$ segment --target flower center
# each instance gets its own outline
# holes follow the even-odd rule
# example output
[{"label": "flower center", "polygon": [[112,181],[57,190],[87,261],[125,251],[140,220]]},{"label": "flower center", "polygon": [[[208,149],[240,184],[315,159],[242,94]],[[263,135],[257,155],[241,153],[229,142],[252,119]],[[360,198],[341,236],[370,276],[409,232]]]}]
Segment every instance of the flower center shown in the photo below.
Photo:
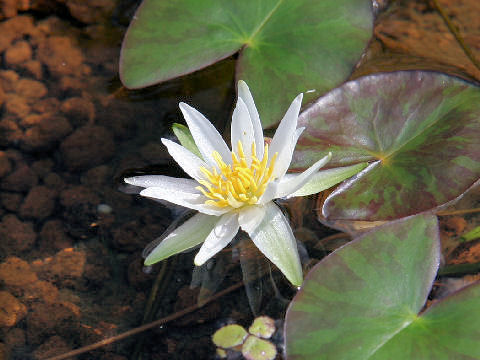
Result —
[{"label": "flower center", "polygon": [[218,152],[214,151],[212,155],[220,171],[220,173],[214,165],[210,171],[205,167],[201,167],[200,170],[205,176],[207,180],[198,180],[201,185],[197,187],[208,199],[205,204],[220,207],[230,206],[237,208],[246,205],[256,204],[261,195],[263,194],[269,182],[273,179],[272,175],[278,153],[275,153],[269,165],[268,162],[268,144],[265,144],[263,159],[260,161],[255,154],[255,144],[252,142],[252,149],[251,164],[248,165],[243,149],[242,141],[238,141],[238,155],[232,149],[232,164],[228,165],[225,163]]}]

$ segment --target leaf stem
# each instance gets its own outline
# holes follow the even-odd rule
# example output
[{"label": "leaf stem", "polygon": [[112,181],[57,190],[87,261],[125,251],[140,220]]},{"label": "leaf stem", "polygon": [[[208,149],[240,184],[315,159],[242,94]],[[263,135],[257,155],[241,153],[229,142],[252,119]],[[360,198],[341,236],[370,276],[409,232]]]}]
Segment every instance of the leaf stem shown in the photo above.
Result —
[{"label": "leaf stem", "polygon": [[243,286],[243,282],[239,282],[221,291],[205,300],[201,305],[196,304],[183,309],[184,310],[179,311],[165,317],[117,335],[100,341],[60,355],[45,359],[46,360],[61,360],[73,357],[96,349],[110,344],[126,338],[143,332],[150,329],[164,324],[171,321],[179,318],[198,309],[211,302],[229,293],[234,291]]},{"label": "leaf stem", "polygon": [[460,215],[468,214],[472,213],[476,213],[480,212],[480,208],[472,208],[472,209],[452,210],[448,210],[440,211],[435,215],[441,216]]},{"label": "leaf stem", "polygon": [[[142,325],[151,321],[155,314],[156,310],[154,305],[160,288],[162,288],[159,293],[163,293],[166,284],[169,277],[166,276],[167,270],[172,269],[172,258],[168,258],[162,262],[160,270],[155,280],[151,289],[150,293],[144,312],[144,316],[142,320]],[[140,359],[140,353],[143,347],[144,342],[144,338],[140,338],[136,343],[133,351],[131,356],[132,360]],[[170,276],[171,272],[170,270],[169,274]]]},{"label": "leaf stem", "polygon": [[461,275],[477,273],[480,271],[480,262],[476,262],[478,263],[455,264],[450,265],[446,265],[442,267],[438,270],[438,276],[444,276]]}]

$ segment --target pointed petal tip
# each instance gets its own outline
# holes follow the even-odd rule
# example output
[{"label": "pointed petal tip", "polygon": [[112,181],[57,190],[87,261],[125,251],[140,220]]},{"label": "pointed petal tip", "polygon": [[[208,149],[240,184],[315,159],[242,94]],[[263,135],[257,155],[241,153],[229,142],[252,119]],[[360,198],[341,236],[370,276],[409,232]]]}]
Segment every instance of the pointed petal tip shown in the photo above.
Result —
[{"label": "pointed petal tip", "polygon": [[176,142],[166,138],[162,138],[160,139],[162,143],[166,148],[167,146],[167,150],[170,150],[168,149],[170,145],[177,146],[178,146],[190,152],[191,151],[187,149],[182,145]]},{"label": "pointed petal tip", "polygon": [[293,101],[295,101],[293,102],[297,101],[301,103],[303,99],[303,93],[301,93],[297,95]]},{"label": "pointed petal tip", "polygon": [[203,259],[199,258],[198,254],[197,254],[194,259],[194,265],[197,266],[201,266],[209,259]]},{"label": "pointed petal tip", "polygon": [[185,118],[185,114],[190,112],[193,111],[198,111],[195,108],[184,102],[180,102],[179,105],[179,107],[181,111]]},{"label": "pointed petal tip", "polygon": [[243,92],[243,95],[249,94],[251,97],[251,92],[247,84],[244,80],[239,80],[237,84],[237,88],[238,96],[241,97]]},{"label": "pointed petal tip", "polygon": [[244,100],[240,97],[238,97],[236,107],[240,107],[238,108],[243,112],[248,115],[249,119],[250,117],[250,115],[248,111],[248,108]]},{"label": "pointed petal tip", "polygon": [[141,191],[140,191],[139,195],[147,197],[150,195],[151,191],[151,190],[148,189],[150,188],[146,188],[144,189]]},{"label": "pointed petal tip", "polygon": [[163,145],[167,146],[167,143],[172,142],[171,140],[164,138],[159,139],[161,140],[162,144],[165,144]]},{"label": "pointed petal tip", "polygon": [[[329,153],[320,159],[315,162],[310,168],[317,167],[317,170],[321,168],[327,164],[331,159],[332,158],[332,154],[330,151]],[[306,171],[309,169],[305,170]]]}]

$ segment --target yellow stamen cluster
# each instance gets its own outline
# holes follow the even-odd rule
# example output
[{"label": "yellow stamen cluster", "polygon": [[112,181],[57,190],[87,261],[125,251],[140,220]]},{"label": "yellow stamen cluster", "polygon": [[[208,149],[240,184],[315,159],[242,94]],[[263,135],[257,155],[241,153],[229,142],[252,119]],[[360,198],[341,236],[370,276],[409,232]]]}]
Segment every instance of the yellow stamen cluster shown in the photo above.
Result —
[{"label": "yellow stamen cluster", "polygon": [[238,141],[238,155],[232,150],[232,164],[227,165],[223,160],[218,152],[214,151],[212,155],[218,167],[219,172],[215,166],[210,170],[202,166],[200,170],[205,176],[206,180],[200,180],[199,182],[202,186],[196,187],[209,199],[204,204],[220,207],[230,206],[237,208],[246,205],[255,204],[264,192],[269,182],[273,180],[272,175],[277,155],[276,152],[269,164],[268,161],[268,144],[265,144],[264,152],[264,156],[261,161],[256,157],[255,144],[252,142],[252,149],[251,164],[248,165],[243,149],[241,141]]}]

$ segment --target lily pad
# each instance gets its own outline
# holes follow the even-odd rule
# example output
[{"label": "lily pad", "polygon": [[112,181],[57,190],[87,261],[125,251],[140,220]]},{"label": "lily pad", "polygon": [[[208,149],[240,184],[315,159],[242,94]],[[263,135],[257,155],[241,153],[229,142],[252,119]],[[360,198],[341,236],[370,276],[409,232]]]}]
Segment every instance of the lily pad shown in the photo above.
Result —
[{"label": "lily pad", "polygon": [[[370,359],[374,353],[412,324],[420,323],[418,314],[425,302],[439,265],[439,249],[438,226],[436,218],[430,215],[420,215],[388,223],[377,228],[337,250],[318,263],[307,275],[303,287],[294,298],[287,311],[285,328],[286,352],[289,359]],[[425,328],[418,340],[420,344],[435,332],[435,326]],[[392,357],[384,359],[394,359],[425,358],[403,356],[398,358]],[[437,336],[443,336],[441,332]]]},{"label": "lily pad", "polygon": [[434,304],[422,314],[414,319],[411,323],[382,346],[371,358],[376,360],[399,359],[448,360],[453,359],[480,359],[480,285],[478,282]]},{"label": "lily pad", "polygon": [[301,114],[298,125],[307,127],[298,142],[292,167],[306,168],[325,153],[332,152],[333,156],[328,166],[342,166],[368,161],[373,162],[354,179],[341,185],[325,202],[322,213],[329,219],[367,220],[388,220],[415,214],[435,208],[457,198],[475,183],[480,177],[480,88],[456,78],[431,72],[406,71],[393,73],[371,75],[349,82],[327,94]]},{"label": "lily pad", "polygon": [[254,321],[248,330],[250,334],[267,339],[271,337],[275,331],[275,320],[267,316],[260,316],[256,318],[255,317]]},{"label": "lily pad", "polygon": [[277,352],[275,345],[267,340],[261,339],[255,336],[249,336],[246,340],[242,347],[242,354],[246,360],[272,360],[276,358]]},{"label": "lily pad", "polygon": [[245,338],[248,334],[246,330],[242,326],[235,324],[230,324],[232,325],[227,325],[221,328],[214,333],[212,337],[212,340],[216,346],[224,348],[230,348],[234,347],[243,343]]},{"label": "lily pad", "polygon": [[237,67],[237,79],[245,79],[255,97],[265,128],[279,121],[288,105],[298,93],[311,89],[306,95],[306,101],[312,100],[341,83],[348,77],[363,51],[372,33],[373,20],[371,0],[325,0],[319,1],[297,0],[232,0],[214,1],[182,0],[174,1],[144,0],[134,16],[122,45],[120,64],[120,77],[127,88],[139,88],[158,83],[198,70],[240,51]]}]

